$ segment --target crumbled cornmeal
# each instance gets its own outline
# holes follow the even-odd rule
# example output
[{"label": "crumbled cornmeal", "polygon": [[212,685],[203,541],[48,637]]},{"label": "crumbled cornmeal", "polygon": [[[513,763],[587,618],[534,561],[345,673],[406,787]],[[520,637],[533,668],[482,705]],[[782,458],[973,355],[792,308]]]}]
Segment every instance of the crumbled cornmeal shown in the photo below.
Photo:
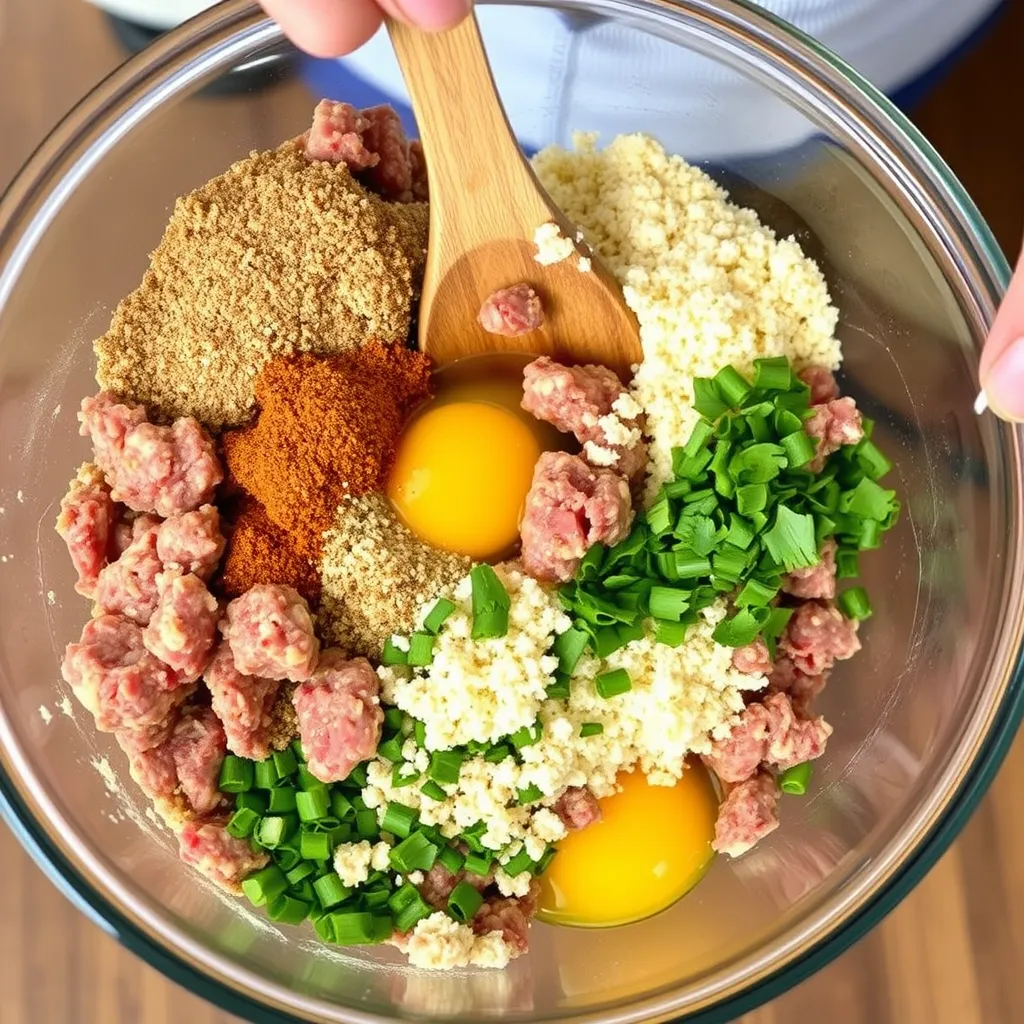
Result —
[{"label": "crumbled cornmeal", "polygon": [[600,152],[594,135],[576,134],[573,152],[551,146],[534,157],[535,171],[552,198],[572,221],[578,223],[623,285],[624,295],[640,322],[644,358],[632,382],[632,393],[647,413],[647,430],[652,439],[648,498],[671,473],[671,448],[685,443],[698,417],[692,405],[692,381],[695,376],[711,376],[726,364],[748,368],[757,357],[787,355],[798,368],[813,363],[835,369],[840,363],[840,346],[834,335],[837,317],[820,270],[793,239],[778,240],[753,211],[730,204],[726,192],[701,170],[666,152],[653,138],[639,134],[619,136]]},{"label": "crumbled cornmeal", "polygon": [[[440,802],[420,793],[417,787],[395,787],[391,763],[381,758],[370,763],[364,800],[382,816],[389,800],[418,809],[422,823],[436,826],[450,839],[481,820],[488,826],[481,838],[482,845],[499,852],[502,864],[524,847],[534,861],[566,834],[565,826],[550,807],[568,787],[587,786],[600,798],[615,792],[617,773],[639,766],[653,784],[671,785],[681,777],[687,753],[708,751],[712,739],[726,735],[744,705],[744,691],[761,689],[766,677],[741,673],[732,667],[732,649],[715,643],[711,633],[727,612],[724,601],[705,609],[679,648],[655,643],[653,635],[634,641],[602,660],[586,654],[577,667],[568,701],[546,700],[539,706],[540,738],[501,762],[491,763],[479,755],[463,761],[458,784],[441,786],[448,798]],[[446,685],[429,690],[412,714],[432,720],[450,713],[448,695],[472,686],[472,675],[448,675]],[[600,697],[593,682],[600,672],[624,667],[632,679],[631,691],[610,699]],[[401,752],[417,771],[425,771],[430,755],[409,739]],[[535,785],[542,795],[534,804],[521,806],[518,793]],[[590,722],[602,723],[603,733],[581,738],[581,725]],[[479,716],[482,710],[475,706],[457,713]],[[384,668],[386,700],[393,684]],[[507,734],[522,723],[518,717],[514,726],[500,731]],[[427,747],[432,747],[428,724]]]},{"label": "crumbled cornmeal", "polygon": [[556,635],[568,629],[571,623],[555,596],[532,578],[515,569],[499,566],[496,570],[511,599],[508,634],[500,638],[474,641],[471,637],[473,623],[471,579],[467,576],[457,584],[452,595],[456,606],[435,642],[431,665],[415,669],[382,666],[379,670],[384,700],[424,723],[428,749],[447,749],[473,741],[488,742],[533,725],[559,662],[548,653]]},{"label": "crumbled cornmeal", "polygon": [[534,241],[537,251],[534,257],[535,261],[543,265],[551,265],[562,261],[573,255],[575,248],[572,240],[562,235],[559,226],[555,223],[549,221],[539,226],[534,233]]},{"label": "crumbled cornmeal", "polygon": [[385,495],[371,494],[344,501],[338,510],[333,528],[326,533],[320,570],[322,589],[318,624],[325,639],[354,653],[378,660],[385,640],[394,633],[407,633],[414,628],[416,612],[424,602],[432,601],[468,573],[472,563],[466,558],[435,549],[419,540],[401,523]]},{"label": "crumbled cornmeal", "polygon": [[469,966],[500,968],[507,966],[513,956],[513,950],[503,939],[501,932],[496,931],[477,936],[468,925],[457,923],[442,912],[436,912],[418,922],[410,934],[405,947],[410,963],[417,967],[440,970]]},{"label": "crumbled cornmeal", "polygon": [[334,869],[345,886],[355,887],[366,881],[371,870],[388,870],[390,846],[384,842],[373,844],[365,840],[355,843],[342,843],[335,850],[333,861]]}]

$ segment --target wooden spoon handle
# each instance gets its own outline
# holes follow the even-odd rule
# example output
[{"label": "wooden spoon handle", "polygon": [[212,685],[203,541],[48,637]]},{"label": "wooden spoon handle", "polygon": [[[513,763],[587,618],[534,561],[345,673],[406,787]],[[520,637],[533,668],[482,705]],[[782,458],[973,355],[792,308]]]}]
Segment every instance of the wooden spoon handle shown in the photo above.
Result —
[{"label": "wooden spoon handle", "polygon": [[[500,236],[493,218],[498,211],[507,211],[510,227],[526,218],[539,225],[548,215],[541,190],[517,143],[497,92],[476,19],[472,14],[456,27],[442,33],[427,33],[389,18],[388,29],[416,114],[430,176],[432,204],[440,204],[435,212],[467,247]],[[488,210],[488,216],[480,217],[481,206]]]}]

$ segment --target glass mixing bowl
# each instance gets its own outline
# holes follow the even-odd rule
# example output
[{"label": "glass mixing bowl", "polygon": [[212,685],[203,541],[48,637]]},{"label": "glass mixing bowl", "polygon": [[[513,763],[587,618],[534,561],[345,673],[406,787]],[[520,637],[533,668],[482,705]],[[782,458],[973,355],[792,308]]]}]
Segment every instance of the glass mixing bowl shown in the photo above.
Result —
[{"label": "glass mixing bowl", "polygon": [[[834,56],[754,8],[731,0],[583,0],[555,5],[517,4],[522,21],[482,8],[481,21],[505,85],[500,54],[534,51],[537,18],[572,18],[589,36],[574,43],[558,100],[542,121],[520,95],[506,95],[514,123],[546,124],[553,134],[526,143],[565,142],[570,128],[649,131],[708,168],[777,231],[794,234],[825,269],[840,316],[846,358],[843,386],[874,419],[884,448],[894,455],[905,514],[883,550],[863,560],[876,611],[863,630],[864,652],[838,672],[821,705],[836,728],[808,799],[784,798],[782,828],[737,863],[719,859],[699,888],[670,910],[640,924],[605,931],[535,927],[532,953],[501,973],[426,974],[405,968],[394,950],[326,951],[301,930],[280,930],[179,864],[173,839],[148,818],[110,737],[97,734],[80,708],[62,715],[58,658],[87,615],[53,524],[63,487],[88,450],[76,431],[76,405],[93,387],[90,339],[102,332],[116,302],[138,282],[175,198],[250,151],[299,133],[308,124],[312,98],[296,86],[242,100],[201,101],[196,92],[223,71],[264,59],[280,45],[279,31],[244,1],[221,5],[161,40],[106,81],[48,138],[0,203],[0,506],[0,787],[8,821],[50,876],[99,924],[182,984],[249,1019],[364,1022],[395,1019],[607,1022],[728,1019],[809,974],[859,937],[905,894],[951,841],[991,779],[1022,716],[1021,638],[1024,630],[1021,433],[973,411],[977,351],[1007,278],[1007,268],[980,216],[939,158],[906,120]],[[703,84],[681,95],[669,71],[678,65]],[[589,76],[602,92],[574,87]]]}]

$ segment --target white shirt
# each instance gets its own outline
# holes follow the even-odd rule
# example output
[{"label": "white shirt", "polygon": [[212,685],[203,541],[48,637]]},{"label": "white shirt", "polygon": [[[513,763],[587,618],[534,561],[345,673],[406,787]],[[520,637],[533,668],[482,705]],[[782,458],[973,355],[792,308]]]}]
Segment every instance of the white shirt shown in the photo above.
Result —
[{"label": "white shirt", "polygon": [[[797,145],[817,130],[788,103],[726,66],[635,29],[600,20],[579,19],[551,10],[483,5],[476,10],[497,83],[516,134],[529,149],[553,142],[568,144],[572,130],[598,131],[605,140],[621,132],[642,130],[656,136],[668,149],[698,160],[766,154]],[[937,65],[999,5],[1000,0],[764,0],[762,6],[824,42],[884,92],[891,92]],[[393,99],[407,101],[407,94],[385,33],[381,31],[363,49],[343,60],[348,70]]]}]

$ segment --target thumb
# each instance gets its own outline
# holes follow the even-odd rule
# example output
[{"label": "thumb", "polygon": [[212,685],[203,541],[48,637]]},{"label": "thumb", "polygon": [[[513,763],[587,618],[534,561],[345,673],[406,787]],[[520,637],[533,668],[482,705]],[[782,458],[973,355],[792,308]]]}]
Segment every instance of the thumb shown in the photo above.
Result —
[{"label": "thumb", "polygon": [[983,350],[980,367],[980,374],[983,391],[979,398],[978,408],[983,408],[986,403],[1000,418],[1024,423],[1024,254],[1022,254]]},{"label": "thumb", "polygon": [[391,17],[428,31],[437,31],[451,28],[463,20],[472,11],[472,0],[376,0]]}]

